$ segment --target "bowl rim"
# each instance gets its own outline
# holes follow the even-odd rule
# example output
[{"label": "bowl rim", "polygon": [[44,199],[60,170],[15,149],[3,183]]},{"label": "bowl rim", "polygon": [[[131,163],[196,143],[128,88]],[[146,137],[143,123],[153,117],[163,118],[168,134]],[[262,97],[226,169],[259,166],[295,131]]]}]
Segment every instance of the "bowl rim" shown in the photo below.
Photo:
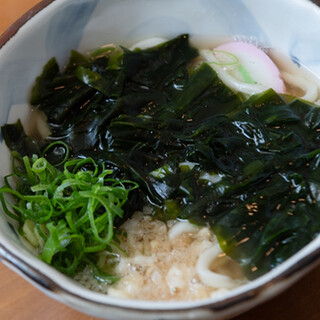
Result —
[{"label": "bowl rim", "polygon": [[[218,313],[237,306],[245,302],[249,302],[266,293],[272,291],[272,287],[282,283],[286,283],[293,278],[299,278],[306,272],[320,263],[320,235],[286,261],[271,271],[248,284],[242,286],[221,297],[192,301],[170,301],[158,302],[140,300],[122,299],[112,297],[83,288],[79,291],[75,290],[79,285],[75,284],[70,286],[71,281],[65,285],[62,280],[69,279],[56,270],[33,257],[19,251],[17,247],[13,245],[0,233],[0,260],[8,266],[20,274],[37,287],[52,297],[63,302],[65,302],[56,297],[62,295],[65,299],[65,295],[98,305],[122,308],[131,311],[159,312],[174,311],[178,312],[198,309],[209,308],[214,312]],[[0,36],[0,51],[17,33],[22,27],[45,8],[56,2],[62,2],[67,0],[42,0],[19,18],[4,31]],[[299,0],[301,3],[310,4],[318,7],[313,0]],[[54,279],[46,274],[51,274],[58,277]],[[286,289],[285,285],[277,294]],[[40,263],[44,271],[39,270]]]},{"label": "bowl rim", "polygon": [[38,3],[31,8],[27,11],[15,21],[1,34],[0,35],[0,49],[16,34],[23,25],[39,12],[46,7],[56,0],[40,0],[42,1]]}]

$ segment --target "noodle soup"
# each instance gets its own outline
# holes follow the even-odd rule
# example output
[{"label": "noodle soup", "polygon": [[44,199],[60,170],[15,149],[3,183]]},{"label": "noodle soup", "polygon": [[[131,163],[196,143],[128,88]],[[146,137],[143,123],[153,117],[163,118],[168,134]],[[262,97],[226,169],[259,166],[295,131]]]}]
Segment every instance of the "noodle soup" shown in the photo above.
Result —
[{"label": "noodle soup", "polygon": [[[164,43],[157,38],[137,43],[130,51],[111,45],[90,52],[88,57],[73,51],[65,71],[59,72],[56,61],[50,60],[34,85],[31,102],[45,117],[51,132],[42,138],[39,132],[35,141],[25,135],[20,123],[2,127],[8,147],[19,154],[15,159],[19,164],[13,169],[20,183],[16,192],[8,182],[2,192],[12,194],[22,207],[8,204],[7,214],[17,221],[25,242],[46,262],[72,277],[90,289],[116,297],[145,300],[195,300],[217,296],[240,286],[274,268],[318,235],[320,224],[317,218],[319,137],[318,118],[319,88],[317,79],[266,49],[242,40],[220,43],[209,49],[191,47],[186,34]],[[30,187],[31,195],[25,189],[25,179]],[[22,142],[13,141],[17,135]]]}]

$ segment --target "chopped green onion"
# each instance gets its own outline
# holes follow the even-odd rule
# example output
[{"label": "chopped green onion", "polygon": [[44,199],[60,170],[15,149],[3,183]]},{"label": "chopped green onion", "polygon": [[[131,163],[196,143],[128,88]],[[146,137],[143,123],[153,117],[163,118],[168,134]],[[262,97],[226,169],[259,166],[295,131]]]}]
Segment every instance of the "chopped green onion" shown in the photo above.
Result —
[{"label": "chopped green onion", "polygon": [[213,61],[207,62],[210,64],[215,64],[221,66],[228,66],[237,65],[239,62],[239,60],[237,56],[227,51],[219,50],[212,50],[212,53],[217,55],[218,53],[219,57],[218,60],[224,60],[222,61]]},{"label": "chopped green onion", "polygon": [[[68,274],[73,275],[87,264],[94,265],[97,259],[96,254],[104,250],[110,250],[114,234],[113,230],[114,226],[113,221],[116,216],[123,217],[123,206],[126,202],[130,191],[139,187],[136,183],[126,180],[121,181],[111,178],[112,170],[106,170],[104,166],[97,163],[91,158],[64,161],[64,168],[62,172],[55,168],[43,157],[20,157],[16,155],[16,159],[20,158],[13,170],[17,174],[11,174],[10,178],[14,177],[18,180],[16,185],[25,184],[24,193],[19,192],[17,188],[12,188],[9,183],[9,177],[5,177],[5,186],[0,189],[0,200],[6,214],[20,223],[22,235],[41,253],[40,258],[47,263]],[[46,148],[44,153],[50,149]]]}]

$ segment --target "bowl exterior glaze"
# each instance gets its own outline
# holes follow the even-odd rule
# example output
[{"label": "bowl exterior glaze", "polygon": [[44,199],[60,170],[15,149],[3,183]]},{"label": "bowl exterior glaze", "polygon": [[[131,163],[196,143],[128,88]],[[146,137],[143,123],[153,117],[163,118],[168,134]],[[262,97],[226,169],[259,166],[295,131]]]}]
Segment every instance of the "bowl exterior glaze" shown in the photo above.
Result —
[{"label": "bowl exterior glaze", "polygon": [[[29,121],[32,115],[24,116],[31,86],[44,64],[54,55],[62,66],[66,62],[72,48],[83,52],[107,43],[123,44],[129,47],[139,40],[154,36],[169,38],[182,33],[189,33],[194,40],[201,37],[207,39],[241,37],[274,48],[288,56],[298,65],[303,65],[320,77],[320,59],[318,54],[320,46],[320,9],[307,0],[180,0],[46,0],[27,14],[0,39],[0,124],[16,121],[19,116],[24,121]],[[196,319],[226,319],[236,315],[281,292],[317,264],[320,256],[320,238],[316,239],[287,261],[264,276],[223,296],[205,300],[189,302],[172,302],[168,303],[122,300],[89,291],[37,259],[26,249],[8,223],[5,215],[0,211],[0,256],[2,261],[50,296],[80,311],[94,316],[111,320]],[[1,167],[0,172],[2,177],[10,171],[9,152],[0,138]]]}]

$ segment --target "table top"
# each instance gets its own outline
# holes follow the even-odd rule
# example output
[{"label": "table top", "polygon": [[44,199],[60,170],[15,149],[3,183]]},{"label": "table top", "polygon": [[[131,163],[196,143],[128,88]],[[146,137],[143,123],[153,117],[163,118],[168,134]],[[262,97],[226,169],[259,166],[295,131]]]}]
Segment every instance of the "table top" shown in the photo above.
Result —
[{"label": "table top", "polygon": [[[0,262],[0,319],[23,320],[47,320],[51,319],[68,320],[94,320],[97,319],[78,312],[48,297]],[[320,308],[317,303],[320,299],[320,265],[289,289],[280,295],[240,316],[233,319],[236,320],[268,320],[272,319],[281,320],[286,320],[290,319],[299,320],[315,320],[320,319]],[[40,2],[39,0],[0,0],[0,34],[25,12],[36,4]]]}]

